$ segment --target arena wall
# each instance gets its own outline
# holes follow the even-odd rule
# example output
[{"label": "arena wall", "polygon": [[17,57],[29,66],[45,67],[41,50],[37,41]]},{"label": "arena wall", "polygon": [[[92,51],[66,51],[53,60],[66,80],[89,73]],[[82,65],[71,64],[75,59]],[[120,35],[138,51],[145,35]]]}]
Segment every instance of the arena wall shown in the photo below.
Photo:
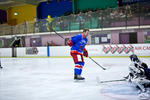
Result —
[{"label": "arena wall", "polygon": [[[135,54],[139,56],[150,57],[150,44],[121,44],[111,45],[106,44],[102,45],[87,45],[86,47],[89,53],[89,56],[100,57],[110,57],[108,56],[115,57],[121,57],[128,56],[134,53]],[[68,46],[50,46],[48,51],[47,47],[28,47],[16,48],[16,56],[19,57],[48,57],[48,53],[50,54],[49,57],[70,57],[70,47]],[[12,48],[1,48],[0,51],[1,57],[12,57]]]}]

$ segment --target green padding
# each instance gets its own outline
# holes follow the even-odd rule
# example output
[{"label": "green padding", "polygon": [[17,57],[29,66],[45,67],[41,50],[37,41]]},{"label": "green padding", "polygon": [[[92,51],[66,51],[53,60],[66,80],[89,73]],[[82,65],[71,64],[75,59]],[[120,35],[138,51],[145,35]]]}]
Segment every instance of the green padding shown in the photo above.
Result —
[{"label": "green padding", "polygon": [[150,41],[144,41],[144,43],[150,43]]},{"label": "green padding", "polygon": [[74,3],[75,10],[79,10],[77,9],[81,10],[81,11],[86,9],[87,10],[89,8],[93,9],[100,8],[106,8],[117,7],[117,0],[75,0]]}]

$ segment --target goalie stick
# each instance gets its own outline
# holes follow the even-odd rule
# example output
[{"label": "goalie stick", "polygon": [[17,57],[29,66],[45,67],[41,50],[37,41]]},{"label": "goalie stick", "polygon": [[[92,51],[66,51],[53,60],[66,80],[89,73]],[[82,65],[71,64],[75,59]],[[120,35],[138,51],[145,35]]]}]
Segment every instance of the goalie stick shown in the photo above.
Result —
[{"label": "goalie stick", "polygon": [[96,78],[98,83],[106,83],[115,82],[122,81],[126,81],[126,79],[125,78],[121,79],[113,80],[104,81],[100,81],[99,77]]},{"label": "goalie stick", "polygon": [[127,81],[125,79],[122,79],[118,80],[113,80],[103,81],[99,81],[99,83],[105,83],[112,82],[123,81]]}]

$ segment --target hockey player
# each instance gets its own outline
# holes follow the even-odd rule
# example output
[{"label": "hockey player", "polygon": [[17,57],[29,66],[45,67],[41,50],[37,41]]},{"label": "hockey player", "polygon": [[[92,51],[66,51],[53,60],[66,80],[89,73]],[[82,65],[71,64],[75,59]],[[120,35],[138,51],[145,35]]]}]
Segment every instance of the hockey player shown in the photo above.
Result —
[{"label": "hockey player", "polygon": [[1,66],[1,58],[0,60],[0,69],[4,68]]},{"label": "hockey player", "polygon": [[88,53],[85,47],[85,44],[86,46],[88,40],[87,37],[89,33],[89,29],[83,29],[83,33],[76,35],[72,37],[71,38],[71,39],[67,41],[67,44],[71,47],[71,51],[70,53],[73,59],[75,64],[74,73],[74,79],[77,80],[84,80],[85,78],[81,76],[83,65],[84,67],[84,61],[83,56],[88,57]]},{"label": "hockey player", "polygon": [[150,67],[149,69],[146,63],[145,63],[140,60],[139,59],[135,54],[132,54],[130,57],[131,62],[132,62],[129,67],[129,69],[131,73],[132,74],[137,76],[140,75],[138,76],[143,76],[147,78],[145,79],[150,79]]},{"label": "hockey player", "polygon": [[135,86],[139,88],[141,91],[141,92],[145,92],[147,87],[149,87],[150,85],[150,70],[147,65],[147,64],[143,62],[140,60],[139,59],[135,54],[132,54],[130,57],[131,63],[129,67],[129,74],[126,78],[128,79],[128,81],[134,84],[135,84]]}]

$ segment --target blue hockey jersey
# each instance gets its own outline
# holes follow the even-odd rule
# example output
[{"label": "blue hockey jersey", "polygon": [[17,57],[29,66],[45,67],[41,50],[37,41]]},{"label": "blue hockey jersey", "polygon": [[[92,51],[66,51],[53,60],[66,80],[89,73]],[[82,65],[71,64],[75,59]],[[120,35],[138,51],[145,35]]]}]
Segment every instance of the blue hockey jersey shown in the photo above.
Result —
[{"label": "blue hockey jersey", "polygon": [[84,48],[85,48],[85,46],[87,43],[88,39],[85,37],[84,39],[81,34],[77,34],[79,35],[74,35],[76,36],[71,37],[71,41],[73,42],[73,46],[71,47],[71,51],[76,51],[80,53],[82,53]]}]

